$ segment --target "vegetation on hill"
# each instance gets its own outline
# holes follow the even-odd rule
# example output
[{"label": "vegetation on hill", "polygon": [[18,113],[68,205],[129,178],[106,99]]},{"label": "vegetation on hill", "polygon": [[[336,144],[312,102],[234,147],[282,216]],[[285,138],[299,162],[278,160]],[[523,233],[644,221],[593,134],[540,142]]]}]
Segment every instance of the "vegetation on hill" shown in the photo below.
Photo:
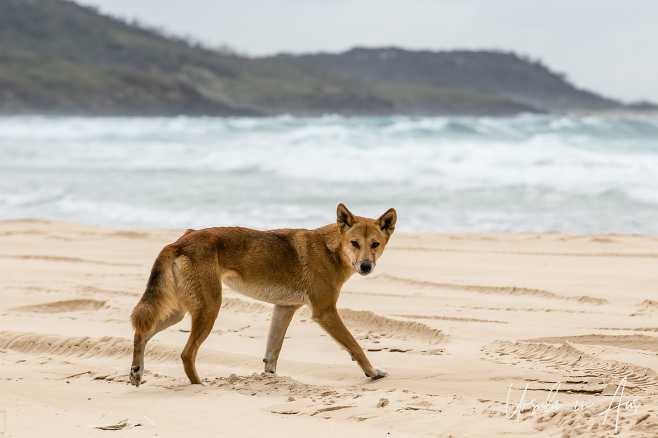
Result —
[{"label": "vegetation on hill", "polygon": [[287,113],[297,115],[320,115],[326,113],[358,115],[411,114],[417,115],[482,114],[504,115],[522,112],[616,109],[624,106],[619,103],[576,88],[542,65],[511,54],[488,52],[416,52],[398,49],[355,49],[342,54],[284,55],[260,58],[251,58],[213,50],[99,14],[93,9],[62,0],[0,0],[0,113],[124,115],[168,115],[173,114],[206,115],[270,115]]},{"label": "vegetation on hill", "polygon": [[618,108],[623,105],[619,102],[604,98],[593,93],[578,89],[564,79],[563,75],[552,72],[540,62],[522,58],[513,53],[485,51],[448,51],[442,52],[412,51],[395,48],[382,48],[378,49],[356,48],[341,54],[314,54],[285,57],[307,66],[347,77],[383,84],[413,84],[446,89],[468,91],[474,93],[488,93],[543,110],[594,110]]},{"label": "vegetation on hill", "polygon": [[[77,64],[63,59],[48,57],[32,53],[0,49],[0,113],[7,114],[108,115],[175,115],[179,114],[202,115],[206,114],[231,115],[240,113],[235,109],[205,98],[193,87],[175,78],[151,73],[124,71],[116,71]],[[253,114],[246,110],[241,113],[246,115]]]},{"label": "vegetation on hill", "polygon": [[[105,71],[106,75],[122,72],[135,72],[160,75],[185,82],[207,100],[218,104],[221,108],[236,107],[236,114],[244,114],[244,107],[257,114],[293,113],[306,114],[321,114],[327,112],[358,113],[391,113],[392,103],[356,86],[349,80],[338,78],[284,60],[272,59],[251,59],[235,55],[220,53],[194,46],[182,40],[170,39],[152,31],[133,26],[115,19],[97,14],[93,9],[82,7],[74,3],[60,0],[1,0],[0,5],[0,48],[23,51],[60,59],[79,65],[82,71],[88,71],[89,67]],[[42,92],[51,94],[43,100],[64,101],[73,85],[60,88],[42,88]],[[12,73],[0,63],[0,70],[5,70],[5,76]],[[159,96],[152,96],[153,102],[166,100]],[[149,93],[159,93],[156,88]],[[170,110],[179,110],[178,105]],[[44,70],[44,77],[50,73]],[[218,114],[225,114],[223,108]]]}]

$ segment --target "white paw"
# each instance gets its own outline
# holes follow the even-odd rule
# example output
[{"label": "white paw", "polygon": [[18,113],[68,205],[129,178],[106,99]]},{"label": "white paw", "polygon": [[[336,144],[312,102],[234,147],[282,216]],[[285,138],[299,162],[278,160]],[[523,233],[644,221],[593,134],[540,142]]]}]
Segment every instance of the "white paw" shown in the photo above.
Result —
[{"label": "white paw", "polygon": [[373,367],[371,372],[367,374],[367,376],[374,380],[377,379],[385,377],[387,375],[387,371],[384,370],[376,367]]}]

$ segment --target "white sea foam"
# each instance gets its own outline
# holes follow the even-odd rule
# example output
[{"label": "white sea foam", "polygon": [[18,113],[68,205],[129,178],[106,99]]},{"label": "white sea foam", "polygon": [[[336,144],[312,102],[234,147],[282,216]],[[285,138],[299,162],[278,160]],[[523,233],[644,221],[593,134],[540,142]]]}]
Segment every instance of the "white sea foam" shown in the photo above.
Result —
[{"label": "white sea foam", "polygon": [[315,227],[331,221],[336,204],[342,201],[361,215],[376,215],[393,205],[399,210],[401,230],[446,231],[515,231],[630,232],[658,234],[658,117],[616,118],[523,115],[509,118],[423,118],[419,117],[347,118],[333,116],[311,119],[289,117],[255,118],[80,118],[0,117],[0,219],[38,217],[123,226],[193,227],[238,224],[260,227],[294,226]]}]

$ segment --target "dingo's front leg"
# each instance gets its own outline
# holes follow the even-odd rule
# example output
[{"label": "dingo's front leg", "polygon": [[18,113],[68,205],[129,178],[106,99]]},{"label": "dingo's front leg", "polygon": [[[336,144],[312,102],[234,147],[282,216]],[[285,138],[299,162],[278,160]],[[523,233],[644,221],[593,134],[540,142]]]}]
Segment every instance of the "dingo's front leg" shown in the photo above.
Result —
[{"label": "dingo's front leg", "polygon": [[356,361],[367,376],[373,379],[378,379],[387,375],[387,371],[372,366],[358,343],[351,334],[340,317],[335,307],[331,307],[319,311],[313,308],[313,319],[324,329],[344,348],[350,353],[352,359]]},{"label": "dingo's front leg", "polygon": [[287,329],[295,312],[301,306],[289,306],[275,305],[273,311],[265,356],[263,360],[265,364],[264,371],[268,373],[276,373],[276,367],[279,355]]}]

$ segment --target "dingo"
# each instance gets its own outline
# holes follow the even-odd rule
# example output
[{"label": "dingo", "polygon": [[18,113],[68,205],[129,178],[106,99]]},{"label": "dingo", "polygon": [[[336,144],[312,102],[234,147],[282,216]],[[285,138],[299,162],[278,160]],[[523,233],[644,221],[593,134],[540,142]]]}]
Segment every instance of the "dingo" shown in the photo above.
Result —
[{"label": "dingo", "polygon": [[156,259],[143,296],[132,312],[131,319],[135,329],[134,350],[130,379],[132,385],[139,386],[143,377],[145,345],[155,334],[181,321],[188,311],[192,316],[190,337],[181,355],[186,374],[193,385],[202,383],[194,366],[198,350],[211,331],[221,305],[222,282],[237,291],[254,298],[274,304],[264,363],[265,372],[274,373],[286,331],[296,310],[305,304],[309,306],[314,320],[348,351],[368,377],[376,379],[386,376],[386,371],[372,366],[359,345],[341,320],[336,305],[343,283],[356,272],[364,276],[372,272],[394,230],[397,216],[393,207],[376,220],[355,216],[341,203],[337,209],[337,222],[314,230],[290,229],[259,231],[238,227],[229,227],[189,230],[174,243],[165,246]]}]

